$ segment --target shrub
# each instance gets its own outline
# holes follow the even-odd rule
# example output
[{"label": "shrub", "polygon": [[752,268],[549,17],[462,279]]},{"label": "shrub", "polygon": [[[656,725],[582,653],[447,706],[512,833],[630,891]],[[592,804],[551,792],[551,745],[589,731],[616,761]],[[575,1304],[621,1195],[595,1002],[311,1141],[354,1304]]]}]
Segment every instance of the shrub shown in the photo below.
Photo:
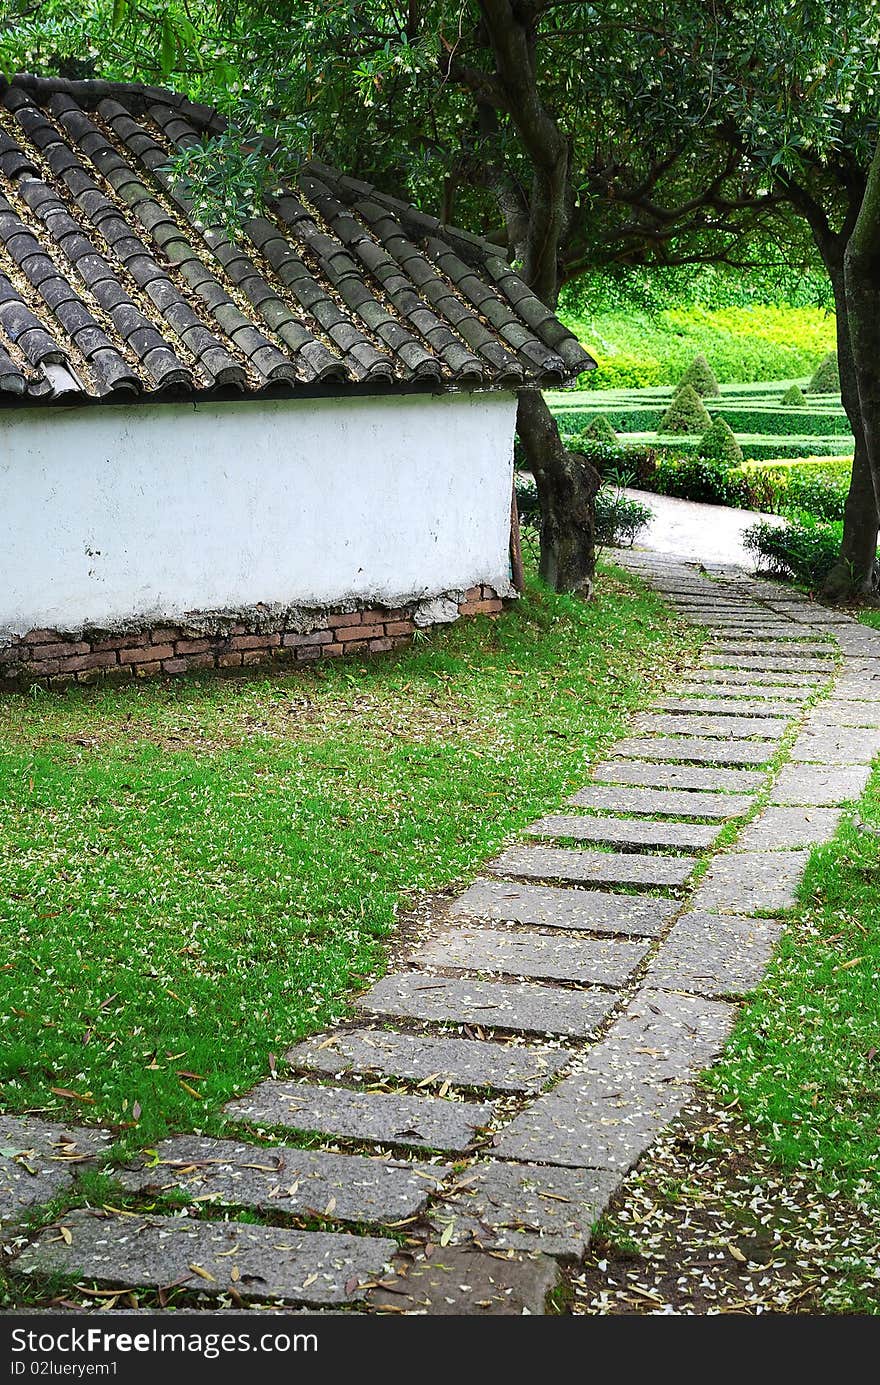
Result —
[{"label": "shrub", "polygon": [[711,418],[701,399],[692,386],[684,385],[675,396],[660,422],[658,432],[669,434],[688,434],[703,433],[711,424]]},{"label": "shrub", "polygon": [[779,526],[763,521],[748,528],[743,535],[743,543],[746,549],[755,556],[758,567],[774,576],[788,578],[810,587],[820,586],[838,557],[842,538],[842,524],[802,518],[797,520],[790,520]]},{"label": "shrub", "polygon": [[521,525],[536,527],[540,520],[540,510],[535,479],[529,474],[524,474],[517,472],[515,476],[515,488],[517,508]]},{"label": "shrub", "polygon": [[840,389],[840,380],[837,353],[833,351],[827,354],[817,367],[808,385],[808,392],[816,394],[837,394]]},{"label": "shrub", "polygon": [[743,459],[742,451],[731,428],[725,419],[720,414],[701,438],[697,451],[697,457],[716,460],[729,466],[738,465]]},{"label": "shrub", "polygon": [[695,356],[679,382],[679,389],[689,385],[701,398],[712,397],[719,395],[720,391],[718,382],[705,356],[701,353]]},{"label": "shrub", "polygon": [[731,470],[729,466],[713,458],[703,458],[694,454],[677,458],[666,456],[660,458],[650,487],[658,493],[702,503],[736,506],[741,506],[746,496],[746,483],[741,474]]},{"label": "shrub", "polygon": [[603,414],[594,414],[580,435],[586,440],[619,450],[620,444],[617,434],[607,416]]},{"label": "shrub", "polygon": [[780,402],[783,406],[790,407],[808,407],[808,402],[805,395],[798,385],[792,384],[789,388],[783,395]]},{"label": "shrub", "polygon": [[649,507],[625,495],[621,486],[604,485],[596,495],[594,508],[596,545],[602,547],[631,547],[636,537],[651,521],[653,514]]}]

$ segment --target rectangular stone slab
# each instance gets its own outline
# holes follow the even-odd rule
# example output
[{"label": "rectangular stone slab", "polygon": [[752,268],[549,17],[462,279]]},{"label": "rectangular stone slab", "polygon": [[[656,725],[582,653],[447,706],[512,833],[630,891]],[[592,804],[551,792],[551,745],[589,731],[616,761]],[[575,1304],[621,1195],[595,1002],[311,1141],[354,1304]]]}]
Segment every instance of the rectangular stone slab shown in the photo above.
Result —
[{"label": "rectangular stone slab", "polygon": [[787,807],[770,805],[764,808],[759,817],[747,824],[733,845],[733,851],[786,849],[811,847],[832,840],[842,817],[841,808],[815,807]]},{"label": "rectangular stone slab", "polygon": [[702,657],[702,664],[708,668],[728,668],[751,671],[790,672],[824,672],[830,674],[833,670],[834,666],[830,659],[803,656],[787,658],[779,655],[708,653]]},{"label": "rectangular stone slab", "polygon": [[874,703],[880,693],[880,681],[867,680],[857,675],[851,677],[845,674],[835,682],[833,689],[833,695],[836,699],[859,702],[864,701]]},{"label": "rectangular stone slab", "polygon": [[[680,685],[676,691],[683,698],[710,700],[714,701],[747,699],[756,703],[761,702],[787,716],[797,715],[802,707],[813,693],[813,688],[792,688],[786,683],[766,684],[718,682],[714,680],[709,682],[686,682]],[[772,711],[767,714],[776,714]]]},{"label": "rectangular stone slab", "polygon": [[414,1258],[396,1262],[400,1275],[391,1288],[376,1288],[368,1296],[369,1305],[415,1316],[535,1316],[547,1313],[547,1298],[559,1280],[559,1266],[550,1256],[528,1252],[511,1252],[501,1255],[468,1246],[445,1246],[439,1255],[435,1244],[431,1256],[417,1250]]},{"label": "rectangular stone slab", "polygon": [[514,846],[490,863],[490,868],[501,874],[550,880],[567,880],[584,883],[637,885],[647,887],[673,887],[685,883],[696,865],[696,858],[656,856],[632,852],[624,853],[532,846]]},{"label": "rectangular stone slab", "polygon": [[64,1214],[62,1223],[71,1236],[69,1246],[55,1225],[46,1228],[15,1262],[16,1271],[26,1274],[62,1273],[106,1285],[153,1289],[175,1285],[205,1296],[227,1295],[233,1289],[245,1299],[278,1300],[315,1306],[351,1304],[364,1296],[363,1286],[381,1277],[397,1246],[393,1240],[342,1233],[311,1232],[237,1222],[212,1222],[172,1216],[123,1216],[96,1210],[74,1210]]},{"label": "rectangular stone slab", "polygon": [[791,703],[775,699],[727,697],[723,698],[701,697],[670,697],[659,700],[659,705],[671,713],[688,713],[699,717],[710,718],[715,722],[726,719],[734,720],[764,718],[773,726],[781,726],[783,731],[788,721],[798,715],[799,708]]},{"label": "rectangular stone slab", "polygon": [[774,755],[773,742],[754,742],[746,740],[683,737],[643,737],[624,738],[611,748],[614,755],[632,759],[743,765],[764,764]]},{"label": "rectangular stone slab", "polygon": [[492,1103],[467,1103],[413,1095],[313,1085],[305,1082],[269,1080],[260,1084],[245,1096],[229,1103],[225,1110],[234,1119],[352,1139],[357,1141],[455,1151],[465,1151],[492,1117]]},{"label": "rectangular stone slab", "polygon": [[746,814],[753,800],[751,796],[732,794],[594,785],[579,791],[568,800],[572,806],[622,812],[700,818],[727,819]]},{"label": "rectangular stone slab", "polygon": [[836,806],[860,797],[867,783],[870,773],[870,766],[851,766],[827,768],[821,765],[805,764],[786,764],[781,770],[772,788],[770,802],[774,804],[801,806]]},{"label": "rectangular stone slab", "polygon": [[570,1037],[588,1037],[618,1000],[614,994],[572,990],[526,982],[519,983],[430,976],[423,973],[404,973],[383,977],[358,1003],[361,1008],[375,1014],[464,1026]]},{"label": "rectangular stone slab", "polygon": [[748,915],[760,912],[784,911],[793,908],[797,902],[797,891],[810,855],[806,849],[768,852],[741,852],[715,856],[694,895],[692,902],[694,911],[720,911]]},{"label": "rectangular stone slab", "polygon": [[646,971],[645,984],[660,988],[692,992],[714,997],[745,995],[758,985],[782,930],[782,925],[776,921],[702,912],[692,912],[682,916],[673,927]]},{"label": "rectangular stone slab", "polygon": [[554,1090],[535,1101],[505,1128],[495,1150],[497,1158],[626,1172],[692,1095],[689,1083],[721,1050],[735,1013],[732,1006],[717,1001],[656,990],[639,991],[626,1011],[613,1025],[604,1039],[585,1054],[583,1069],[564,1079]]},{"label": "rectangular stone slab", "polygon": [[810,715],[810,727],[817,728],[822,726],[839,727],[869,727],[873,729],[880,729],[880,702],[851,701],[835,697],[817,705]]},{"label": "rectangular stone slab", "polygon": [[765,656],[777,659],[816,657],[822,659],[835,657],[836,649],[834,644],[827,641],[811,640],[775,639],[771,641],[763,641],[752,639],[716,638],[706,648],[705,653],[723,655]]},{"label": "rectangular stone slab", "polygon": [[531,824],[526,830],[530,836],[550,838],[564,838],[610,844],[649,847],[668,847],[696,850],[706,849],[712,845],[719,832],[717,827],[683,823],[654,822],[650,820],[572,815],[549,815]]},{"label": "rectangular stone slab", "polygon": [[753,737],[777,739],[784,735],[788,720],[762,715],[757,717],[728,713],[686,712],[666,715],[645,713],[639,716],[634,723],[639,731],[675,736],[682,735],[717,737]]},{"label": "rectangular stone slab", "polygon": [[657,763],[637,760],[602,761],[593,770],[595,779],[613,783],[687,790],[707,790],[713,792],[746,792],[759,789],[764,783],[766,775],[758,771]]},{"label": "rectangular stone slab", "polygon": [[373,1029],[339,1030],[332,1035],[317,1035],[294,1048],[285,1057],[292,1067],[334,1076],[355,1073],[369,1075],[377,1073],[421,1083],[432,1080],[437,1087],[447,1082],[454,1086],[492,1089],[507,1092],[524,1092],[538,1090],[571,1059],[567,1050],[521,1045]]},{"label": "rectangular stone slab", "polygon": [[494,972],[533,979],[558,980],[614,987],[623,985],[648,950],[644,944],[616,940],[584,938],[571,939],[519,929],[505,928],[489,929],[459,925],[432,938],[415,953],[411,960],[420,965],[480,972]]},{"label": "rectangular stone slab", "polygon": [[0,1225],[6,1226],[35,1205],[50,1201],[71,1186],[80,1168],[93,1166],[95,1158],[114,1141],[110,1132],[45,1121],[37,1118],[0,1114]]},{"label": "rectangular stone slab", "polygon": [[[824,675],[795,672],[788,663],[782,670],[729,667],[698,667],[687,670],[688,682],[722,686],[726,684],[732,687],[748,685],[753,687],[764,686],[775,688],[781,687],[801,693],[823,685],[833,672],[832,667]],[[775,691],[773,695],[782,695]]]},{"label": "rectangular stone slab", "polygon": [[812,762],[828,765],[870,764],[880,753],[880,730],[861,727],[817,727],[808,724],[801,732],[791,748],[791,759],[795,762]]},{"label": "rectangular stone slab", "polygon": [[325,1216],[335,1221],[390,1224],[419,1213],[450,1171],[449,1166],[404,1162],[280,1146],[262,1146],[186,1134],[162,1141],[144,1165],[114,1172],[114,1178],[130,1191],[180,1189],[195,1199],[213,1199],[225,1206],[246,1207],[298,1217]]},{"label": "rectangular stone slab", "polygon": [[655,897],[614,894],[610,892],[505,881],[479,879],[451,904],[448,915],[495,919],[515,923],[603,933],[607,932],[651,936],[660,933],[679,907],[676,902]]},{"label": "rectangular stone slab", "polygon": [[450,1243],[457,1244],[473,1242],[487,1248],[510,1248],[539,1251],[558,1258],[580,1260],[588,1247],[593,1227],[610,1199],[618,1181],[618,1173],[607,1170],[584,1170],[535,1164],[510,1163],[496,1160],[474,1165],[463,1174],[458,1185],[437,1209],[432,1219],[438,1237],[451,1225]]}]

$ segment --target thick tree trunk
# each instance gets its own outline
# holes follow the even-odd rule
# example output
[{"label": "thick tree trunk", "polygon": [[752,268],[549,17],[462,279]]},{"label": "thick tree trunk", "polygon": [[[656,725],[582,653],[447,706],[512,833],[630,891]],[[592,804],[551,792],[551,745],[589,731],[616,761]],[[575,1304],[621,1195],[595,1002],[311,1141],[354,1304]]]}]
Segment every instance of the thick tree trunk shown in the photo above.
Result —
[{"label": "thick tree trunk", "polygon": [[556,424],[539,390],[520,390],[518,398],[517,428],[530,469],[535,477],[541,511],[541,546],[539,571],[542,578],[556,590],[591,595],[595,566],[595,539],[593,502],[600,485],[600,476],[582,456],[568,452],[562,444]]},{"label": "thick tree trunk", "polygon": [[873,490],[873,524],[872,573],[876,557],[877,517],[880,501],[880,141],[875,150],[865,192],[853,232],[849,238],[844,259],[844,279],[852,359],[857,389],[868,476],[860,481],[866,496]]},{"label": "thick tree trunk", "polygon": [[[488,87],[478,78],[478,103],[490,101],[508,114],[530,160],[532,176],[527,209],[522,198],[517,199],[513,216],[504,191],[499,198],[508,226],[513,252],[522,256],[522,276],[541,300],[554,309],[558,298],[560,250],[570,225],[572,201],[569,142],[543,103],[537,85],[534,48],[537,7],[521,0],[479,0],[479,7],[496,69]],[[601,482],[593,467],[564,448],[556,424],[538,389],[526,389],[519,393],[517,428],[536,485],[542,514],[540,574],[555,590],[591,594],[595,563],[593,500]]]},{"label": "thick tree trunk", "polygon": [[852,476],[845,509],[843,541],[840,556],[825,581],[822,594],[828,601],[841,602],[870,595],[876,590],[875,564],[878,534],[878,510],[863,422],[862,409],[851,339],[851,310],[846,290],[842,249],[826,261],[834,293],[837,327],[837,346],[841,385],[841,397],[855,440]]}]

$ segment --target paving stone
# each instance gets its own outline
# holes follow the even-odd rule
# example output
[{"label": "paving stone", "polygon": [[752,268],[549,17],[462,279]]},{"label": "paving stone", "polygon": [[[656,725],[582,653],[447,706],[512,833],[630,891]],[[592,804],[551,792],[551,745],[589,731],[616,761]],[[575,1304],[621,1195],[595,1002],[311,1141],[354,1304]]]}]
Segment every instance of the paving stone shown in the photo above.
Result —
[{"label": "paving stone", "polygon": [[681,684],[677,692],[684,698],[733,701],[743,699],[765,702],[769,708],[777,706],[784,715],[795,715],[814,693],[815,687],[797,688],[788,686],[788,682],[768,684],[718,681],[714,679],[708,682],[694,682]]},{"label": "paving stone", "polygon": [[618,1000],[614,994],[572,990],[526,982],[518,983],[429,976],[423,973],[405,973],[383,977],[359,1002],[361,1008],[375,1014],[460,1025],[472,1028],[504,1029],[514,1032],[579,1037],[588,1037]]},{"label": "paving stone", "polygon": [[846,700],[836,697],[819,704],[811,711],[809,724],[812,729],[825,726],[834,728],[841,727],[869,727],[873,729],[880,729],[880,703],[876,702]]},{"label": "paving stone", "polygon": [[637,885],[650,888],[678,886],[686,882],[696,864],[695,857],[668,857],[632,852],[624,853],[536,846],[513,846],[489,864],[497,873],[546,880],[568,880],[584,883]]},{"label": "paving stone", "polygon": [[410,960],[420,965],[480,972],[494,972],[533,979],[558,980],[612,987],[623,985],[645,956],[648,949],[644,944],[605,939],[580,938],[572,939],[520,929],[489,929],[460,925],[436,936],[420,947]]},{"label": "paving stone", "polygon": [[800,656],[784,657],[780,655],[707,653],[702,656],[702,665],[708,668],[730,668],[749,671],[802,672],[833,672],[834,666],[831,660],[817,657]]},{"label": "paving stone", "polygon": [[509,922],[567,929],[656,936],[679,908],[676,902],[652,896],[622,895],[603,891],[479,879],[449,907],[449,915],[503,920]]},{"label": "paving stone", "polygon": [[264,1146],[191,1135],[162,1140],[145,1165],[115,1172],[114,1177],[129,1191],[180,1189],[204,1202],[212,1199],[226,1206],[245,1207],[300,1217],[326,1215],[334,1221],[392,1223],[419,1213],[450,1171],[449,1166],[404,1162],[280,1146]]},{"label": "paving stone", "polygon": [[706,849],[712,845],[719,832],[717,827],[692,824],[654,822],[649,820],[573,815],[549,815],[531,824],[526,830],[532,837],[565,838],[619,845],[631,845],[649,847],[671,847],[689,849]]},{"label": "paving stone", "polygon": [[741,852],[715,856],[693,897],[692,904],[695,911],[724,911],[748,915],[760,912],[784,911],[793,908],[797,901],[797,891],[810,855],[808,850]]},{"label": "paving stone", "polygon": [[880,694],[880,680],[870,680],[857,675],[850,676],[845,674],[834,684],[833,693],[834,699],[859,702],[863,701],[874,702]]},{"label": "paving stone", "polygon": [[772,640],[740,639],[718,637],[712,640],[704,652],[713,655],[733,655],[769,657],[775,660],[792,658],[800,660],[806,657],[816,657],[822,659],[833,659],[836,653],[835,644],[830,641],[785,640],[777,638]]},{"label": "paving stone", "polygon": [[782,924],[776,921],[698,911],[683,915],[675,924],[648,968],[645,978],[646,986],[693,992],[714,997],[743,995],[757,987],[782,930]]},{"label": "paving stone", "polygon": [[734,696],[721,698],[705,697],[672,697],[660,699],[659,706],[672,713],[691,713],[717,722],[719,718],[734,720],[764,718],[772,725],[784,727],[789,720],[798,715],[799,707],[789,702],[770,698],[743,698]]},{"label": "paving stone", "polygon": [[0,1225],[6,1226],[35,1205],[47,1202],[70,1187],[79,1169],[89,1167],[97,1156],[112,1144],[114,1138],[109,1132],[44,1121],[34,1117],[21,1117],[0,1114]]},{"label": "paving stone", "polygon": [[750,689],[762,686],[772,687],[774,696],[783,695],[777,689],[782,687],[802,693],[806,690],[812,690],[826,683],[834,671],[831,667],[825,674],[796,672],[787,662],[782,669],[749,668],[720,666],[716,667],[697,667],[688,670],[687,677],[690,682],[722,686],[726,684],[732,687],[749,685]]},{"label": "paving stone", "polygon": [[593,1227],[614,1191],[620,1175],[607,1169],[595,1171],[493,1160],[468,1169],[432,1219],[439,1235],[451,1224],[450,1243],[475,1242],[482,1247],[539,1250],[559,1258],[580,1260],[588,1248]]},{"label": "paving stone", "polygon": [[207,1296],[227,1295],[233,1288],[244,1298],[257,1300],[276,1299],[316,1306],[352,1303],[364,1297],[364,1286],[381,1277],[396,1248],[394,1240],[341,1233],[311,1232],[236,1222],[212,1222],[172,1216],[123,1216],[101,1211],[79,1209],[64,1214],[63,1223],[71,1238],[68,1245],[56,1225],[46,1228],[15,1262],[15,1269],[26,1274],[59,1273],[87,1278],[91,1282],[140,1288],[161,1288],[173,1285]]},{"label": "paving stone", "polygon": [[614,783],[673,789],[746,792],[760,788],[765,782],[766,775],[759,771],[667,764],[645,761],[602,761],[593,771],[595,779]]},{"label": "paving stone", "polygon": [[842,810],[836,808],[767,806],[757,819],[746,825],[733,847],[733,851],[766,850],[811,847],[833,839],[842,816]]},{"label": "paving stone", "polygon": [[493,1108],[491,1103],[467,1103],[412,1095],[314,1085],[305,1082],[268,1080],[260,1084],[244,1096],[228,1104],[226,1110],[232,1118],[262,1125],[309,1131],[366,1142],[456,1151],[468,1149],[478,1131],[490,1121]]},{"label": "paving stone", "polygon": [[496,1155],[501,1158],[575,1167],[626,1171],[681,1109],[692,1093],[688,1084],[721,1050],[735,1013],[732,1006],[716,1001],[652,989],[640,991],[603,1040],[585,1054],[583,1069],[564,1079],[553,1091],[539,1098],[512,1121],[496,1141]]},{"label": "paving stone", "polygon": [[819,727],[807,725],[801,732],[791,748],[791,760],[795,762],[816,762],[827,766],[836,765],[868,764],[880,754],[880,730],[858,727]]},{"label": "paving stone", "polygon": [[672,735],[688,735],[714,737],[754,737],[778,740],[786,732],[787,720],[763,715],[757,717],[727,713],[720,714],[702,713],[657,714],[645,713],[635,719],[635,726],[640,731]]},{"label": "paving stone", "polygon": [[835,640],[846,655],[863,655],[876,656],[880,651],[880,636],[867,632],[864,627],[853,626],[848,628],[840,628],[835,631]]},{"label": "paving stone", "polygon": [[572,806],[610,810],[622,812],[702,818],[727,819],[748,813],[753,797],[746,795],[595,785],[579,791],[568,800]]},{"label": "paving stone", "polygon": [[422,1083],[434,1078],[438,1086],[446,1082],[456,1086],[481,1088],[486,1087],[505,1092],[525,1092],[539,1089],[570,1060],[570,1054],[563,1050],[448,1037],[440,1037],[375,1029],[356,1029],[314,1036],[289,1052],[285,1058],[295,1068],[335,1076],[354,1073],[368,1075],[379,1073]]},{"label": "paving stone", "polygon": [[435,1249],[430,1258],[421,1255],[412,1263],[400,1261],[397,1266],[406,1273],[395,1281],[393,1289],[376,1289],[369,1296],[370,1306],[399,1313],[427,1316],[470,1316],[541,1315],[545,1313],[547,1296],[556,1287],[559,1271],[554,1259],[540,1254],[499,1255],[466,1248],[448,1246]]},{"label": "paving stone", "polygon": [[854,766],[827,768],[821,765],[803,764],[787,764],[782,769],[772,789],[769,802],[773,804],[800,806],[836,806],[859,798],[864,790],[870,774],[870,766]]},{"label": "paving stone", "polygon": [[613,746],[612,753],[618,756],[639,759],[690,762],[720,763],[749,765],[766,763],[774,754],[773,744],[765,741],[759,743],[746,740],[724,739],[703,739],[695,737],[646,737],[623,738]]}]

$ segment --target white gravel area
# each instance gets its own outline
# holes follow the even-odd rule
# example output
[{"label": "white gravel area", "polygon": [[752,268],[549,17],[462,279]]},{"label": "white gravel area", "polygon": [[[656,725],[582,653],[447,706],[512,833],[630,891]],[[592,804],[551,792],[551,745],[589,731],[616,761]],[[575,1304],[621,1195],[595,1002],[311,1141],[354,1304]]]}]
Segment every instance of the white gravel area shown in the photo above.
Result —
[{"label": "white gravel area", "polygon": [[743,531],[761,519],[777,525],[785,522],[778,516],[688,501],[628,488],[624,494],[650,508],[654,517],[648,527],[638,535],[636,548],[674,555],[685,561],[728,563],[753,569],[753,560],[741,543]]}]

